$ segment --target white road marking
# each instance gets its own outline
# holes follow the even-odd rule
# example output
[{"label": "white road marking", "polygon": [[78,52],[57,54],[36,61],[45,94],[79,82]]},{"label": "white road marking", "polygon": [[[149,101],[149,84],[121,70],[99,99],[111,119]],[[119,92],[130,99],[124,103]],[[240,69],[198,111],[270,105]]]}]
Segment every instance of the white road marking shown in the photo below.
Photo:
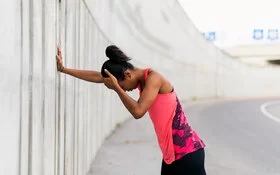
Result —
[{"label": "white road marking", "polygon": [[280,106],[280,101],[271,101],[266,103],[265,103],[260,106],[260,109],[265,116],[275,121],[276,122],[280,123],[280,118],[275,117],[275,116],[268,112],[266,108],[269,106],[273,105],[277,105],[279,104]]}]

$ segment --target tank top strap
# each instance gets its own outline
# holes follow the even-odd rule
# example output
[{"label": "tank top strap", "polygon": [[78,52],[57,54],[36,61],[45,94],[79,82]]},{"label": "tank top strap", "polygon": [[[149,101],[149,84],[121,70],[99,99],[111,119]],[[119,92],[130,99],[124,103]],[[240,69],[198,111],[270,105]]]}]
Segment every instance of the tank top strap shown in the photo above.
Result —
[{"label": "tank top strap", "polygon": [[[148,74],[151,68],[146,68],[144,72],[144,80],[146,80],[148,76]],[[138,84],[137,87],[139,91],[139,94],[141,94],[142,90],[140,84]]]},{"label": "tank top strap", "polygon": [[148,74],[151,68],[146,68],[144,74],[144,80],[146,80],[148,76]]}]

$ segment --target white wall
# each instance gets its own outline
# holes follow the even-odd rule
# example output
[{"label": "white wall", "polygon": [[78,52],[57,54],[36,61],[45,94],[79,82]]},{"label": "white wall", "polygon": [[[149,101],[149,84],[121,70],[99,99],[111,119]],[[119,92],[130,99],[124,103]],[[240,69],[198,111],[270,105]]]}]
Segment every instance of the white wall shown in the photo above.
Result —
[{"label": "white wall", "polygon": [[[221,95],[227,97],[280,95],[279,70],[263,69],[248,66],[227,56],[205,40],[196,29],[175,0],[132,1],[118,0],[113,1],[107,0],[76,0],[68,1],[62,0],[60,5],[57,0],[21,0],[21,4],[17,0],[0,1],[0,19],[2,26],[0,30],[1,39],[0,44],[0,71],[1,75],[0,88],[0,133],[1,138],[0,151],[0,174],[23,175],[52,174],[59,175],[66,174],[71,175],[86,174],[88,169],[103,141],[119,123],[130,117],[115,93],[104,88],[102,84],[98,85],[79,80],[56,72],[56,43],[61,43],[66,67],[99,70],[105,59],[104,50],[108,44],[113,43],[118,45],[134,59],[133,63],[141,67],[152,67],[164,74],[174,85],[181,100],[188,100],[195,96],[202,98],[213,97]],[[137,91],[131,94],[136,97]]]}]

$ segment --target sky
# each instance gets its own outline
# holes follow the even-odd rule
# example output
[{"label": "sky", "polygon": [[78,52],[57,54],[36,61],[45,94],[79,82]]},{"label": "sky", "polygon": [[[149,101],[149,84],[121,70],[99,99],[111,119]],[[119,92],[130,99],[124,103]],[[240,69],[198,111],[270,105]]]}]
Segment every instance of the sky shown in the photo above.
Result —
[{"label": "sky", "polygon": [[[214,42],[217,46],[224,47],[230,47],[235,45],[244,44],[257,44],[276,43],[280,43],[280,0],[178,0],[190,18],[201,32],[216,31],[216,41]],[[278,33],[274,30],[269,33],[275,37],[275,35],[279,36],[279,40],[275,39],[272,41],[267,39],[269,31],[269,29],[275,29],[279,30]],[[264,39],[256,40],[253,39],[254,33],[254,29],[263,29],[263,34],[257,32],[261,32],[256,30],[255,36],[259,37],[262,35]]]}]

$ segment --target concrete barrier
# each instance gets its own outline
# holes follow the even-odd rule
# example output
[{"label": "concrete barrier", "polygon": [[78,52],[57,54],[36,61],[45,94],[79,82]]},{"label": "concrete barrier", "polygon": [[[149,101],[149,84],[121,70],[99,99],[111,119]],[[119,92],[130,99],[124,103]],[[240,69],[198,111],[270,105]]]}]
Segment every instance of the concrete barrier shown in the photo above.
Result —
[{"label": "concrete barrier", "polygon": [[[0,71],[1,75],[0,88],[0,126],[1,140],[0,153],[2,157],[0,161],[0,174],[23,175],[53,174],[57,175],[66,174],[73,175],[86,173],[98,150],[104,140],[118,124],[130,117],[115,93],[106,89],[101,85],[93,84],[62,74],[57,73],[55,56],[57,43],[61,44],[66,67],[99,70],[102,64],[106,60],[104,50],[108,44],[115,43],[132,57],[135,64],[140,67],[152,67],[168,77],[173,84],[181,100],[222,96],[227,97],[268,96],[279,95],[280,91],[279,70],[270,68],[259,68],[246,65],[226,55],[202,37],[176,0],[131,1],[125,0],[75,0],[71,1],[57,0],[10,0],[0,2],[1,40],[0,39],[1,50]],[[131,96],[136,97],[138,92],[132,92]]]}]

